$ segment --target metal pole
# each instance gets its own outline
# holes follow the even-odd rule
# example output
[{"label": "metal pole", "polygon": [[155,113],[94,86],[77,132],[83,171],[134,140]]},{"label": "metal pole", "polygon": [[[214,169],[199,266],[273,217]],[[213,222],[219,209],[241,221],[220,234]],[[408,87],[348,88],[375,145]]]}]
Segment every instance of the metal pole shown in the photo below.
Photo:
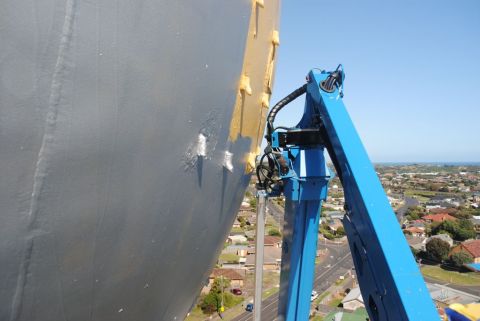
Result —
[{"label": "metal pole", "polygon": [[254,306],[254,321],[261,321],[261,314],[262,292],[263,273],[264,251],[265,220],[266,204],[267,198],[267,194],[265,190],[257,190],[257,202],[256,235],[255,264],[255,283]]}]

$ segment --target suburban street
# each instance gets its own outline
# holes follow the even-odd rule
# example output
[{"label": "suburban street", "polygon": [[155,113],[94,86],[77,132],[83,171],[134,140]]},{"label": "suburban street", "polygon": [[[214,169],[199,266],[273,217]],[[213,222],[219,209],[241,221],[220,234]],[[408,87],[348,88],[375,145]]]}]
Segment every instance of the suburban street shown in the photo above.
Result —
[{"label": "suburban street", "polygon": [[456,284],[452,284],[447,282],[445,282],[432,278],[424,276],[424,280],[429,283],[444,285],[449,287],[450,288],[464,292],[470,294],[477,296],[480,296],[480,288],[476,286],[464,286]]},{"label": "suburban street", "polygon": [[[329,251],[327,258],[320,264],[316,266],[315,275],[314,288],[319,294],[325,291],[342,275],[343,275],[353,268],[353,263],[348,246],[347,244],[337,244],[330,242],[325,243],[321,242],[318,245],[318,249],[323,249],[327,248]],[[278,300],[278,296],[275,294],[263,301],[262,306],[262,321],[274,321],[277,316]],[[245,312],[232,320],[237,321],[244,321],[253,320],[253,313],[249,312]]]},{"label": "suburban street", "polygon": [[403,221],[403,217],[408,209],[410,207],[419,205],[419,201],[417,199],[407,196],[404,197],[405,202],[404,205],[399,208],[396,212],[396,216],[398,221],[401,222]]},{"label": "suburban street", "polygon": [[[326,291],[339,277],[344,275],[354,267],[349,247],[347,243],[338,243],[326,240],[319,240],[317,248],[320,250],[328,249],[328,254],[321,263],[316,266],[315,270],[314,289],[320,294]],[[276,321],[278,310],[278,295],[276,292],[262,302],[262,321]],[[480,288],[476,287],[464,286],[452,284],[424,276],[424,280],[429,283],[444,285],[456,290],[462,291],[469,294],[480,296]],[[270,198],[267,203],[268,214],[272,216],[279,225],[283,225],[283,218],[284,216],[283,209],[279,206]],[[406,196],[404,205],[396,211],[397,219],[402,221],[407,209],[412,206],[417,206],[419,203],[417,199]],[[248,321],[253,320],[253,312],[244,312],[232,320],[237,321]]]},{"label": "suburban street", "polygon": [[274,202],[272,199],[268,199],[267,207],[268,211],[268,215],[269,213],[275,220],[278,224],[279,223],[281,227],[283,225],[284,213],[283,208],[276,204]]}]

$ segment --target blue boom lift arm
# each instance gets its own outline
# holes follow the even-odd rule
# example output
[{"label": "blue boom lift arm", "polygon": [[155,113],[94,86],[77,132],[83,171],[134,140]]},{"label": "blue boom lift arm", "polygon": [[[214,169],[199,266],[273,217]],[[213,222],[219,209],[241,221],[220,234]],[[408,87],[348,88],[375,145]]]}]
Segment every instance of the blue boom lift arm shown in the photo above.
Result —
[{"label": "blue boom lift arm", "polygon": [[[372,321],[430,321],[440,319],[419,270],[373,167],[342,101],[344,74],[341,64],[334,72],[315,70],[309,72],[306,84],[293,92],[272,108],[267,119],[267,138],[268,144],[257,168],[258,188],[266,190],[272,196],[284,194],[286,199],[281,282],[279,306],[279,320],[298,321],[308,320],[310,308],[310,297],[313,285],[315,257],[322,200],[326,199],[328,183],[330,176],[324,157],[324,149],[326,148],[344,188],[346,213],[343,221],[365,306]],[[287,104],[306,92],[304,115],[295,128],[274,127],[275,115]]]}]

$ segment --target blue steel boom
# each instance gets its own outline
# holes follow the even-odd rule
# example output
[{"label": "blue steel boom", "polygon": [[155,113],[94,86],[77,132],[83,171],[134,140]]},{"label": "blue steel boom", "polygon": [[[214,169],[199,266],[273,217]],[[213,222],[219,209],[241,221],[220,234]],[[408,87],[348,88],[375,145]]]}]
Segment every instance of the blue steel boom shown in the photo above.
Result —
[{"label": "blue steel boom", "polygon": [[[308,320],[314,273],[314,265],[321,205],[327,194],[327,187],[330,176],[324,157],[324,150],[327,150],[344,188],[346,214],[343,221],[363,298],[371,321],[421,321],[440,320],[437,312],[407,243],[399,227],[392,209],[366,152],[342,101],[344,73],[340,65],[334,72],[315,70],[310,71],[307,78],[307,84],[296,90],[273,107],[268,117],[267,136],[268,145],[257,169],[258,188],[267,190],[272,197],[283,193],[286,199],[281,284],[279,307],[279,319],[290,321]],[[275,116],[283,107],[306,92],[304,115],[295,128],[273,127]],[[263,159],[268,159],[268,165],[264,164]]]}]

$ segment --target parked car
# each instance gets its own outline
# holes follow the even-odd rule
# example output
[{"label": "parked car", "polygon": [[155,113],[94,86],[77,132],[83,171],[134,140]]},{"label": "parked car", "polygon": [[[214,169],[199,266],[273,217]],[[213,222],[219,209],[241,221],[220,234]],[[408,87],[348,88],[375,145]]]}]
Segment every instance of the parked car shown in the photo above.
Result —
[{"label": "parked car", "polygon": [[238,288],[233,288],[232,290],[231,288],[231,292],[235,295],[242,295],[242,290]]},{"label": "parked car", "polygon": [[317,298],[318,298],[319,295],[318,294],[314,289],[311,294],[311,302],[313,301]]},{"label": "parked car", "polygon": [[246,306],[245,310],[249,312],[252,312],[254,308],[254,304],[252,303],[248,303]]}]

